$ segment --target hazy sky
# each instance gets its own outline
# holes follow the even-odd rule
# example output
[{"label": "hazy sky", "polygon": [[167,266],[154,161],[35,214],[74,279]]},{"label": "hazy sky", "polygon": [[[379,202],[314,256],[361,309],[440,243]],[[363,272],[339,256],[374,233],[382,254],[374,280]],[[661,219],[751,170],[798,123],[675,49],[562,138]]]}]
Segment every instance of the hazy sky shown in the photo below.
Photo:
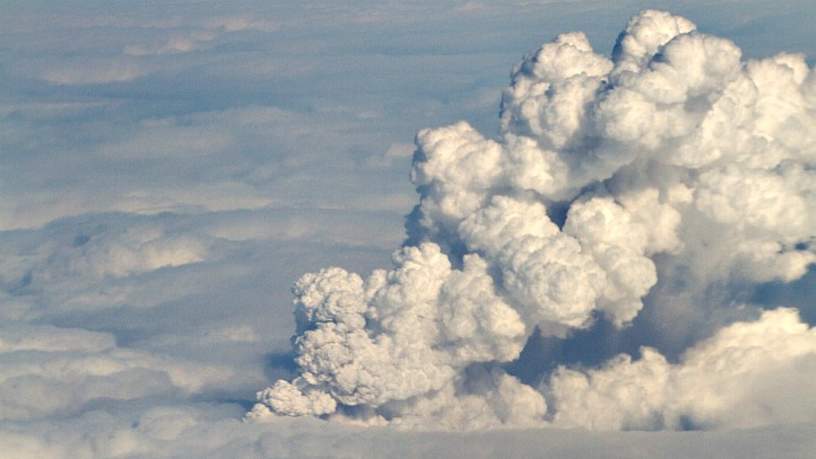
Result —
[{"label": "hazy sky", "polygon": [[[784,370],[780,384],[756,389],[764,394],[793,387],[798,398],[766,399],[806,411],[800,417],[770,416],[771,422],[751,430],[682,433],[509,430],[486,433],[414,432],[311,419],[276,418],[266,423],[241,422],[260,389],[297,375],[289,338],[295,333],[291,286],[304,273],[335,265],[365,276],[374,269],[392,267],[391,254],[405,240],[404,219],[418,200],[409,175],[416,131],[465,120],[486,138],[500,138],[499,103],[514,65],[562,32],[584,31],[597,53],[608,56],[630,17],[647,8],[665,9],[694,21],[699,31],[732,40],[748,60],[784,51],[807,54],[807,65],[814,66],[816,5],[811,1],[551,1],[317,2],[95,1],[69,2],[0,0],[0,405],[0,450],[14,458],[153,457],[409,456],[524,457],[531,453],[581,457],[740,457],[751,454],[773,457],[803,457],[816,447],[815,394],[797,374],[816,375],[814,354]],[[671,375],[705,358],[678,360],[685,349],[724,326],[781,305],[798,307],[804,324],[780,315],[763,317],[805,336],[779,352],[783,354],[813,336],[815,268],[781,282],[783,267],[762,278],[760,261],[743,283],[706,285],[706,302],[756,304],[755,309],[720,309],[702,316],[673,305],[645,307],[643,323],[619,334],[609,322],[579,331],[572,341],[542,334],[509,372],[535,385],[559,363],[596,366],[619,352],[636,352],[639,345],[656,346],[669,360],[657,365]],[[784,209],[768,217],[779,222],[792,251],[814,250],[813,218],[791,230]],[[609,302],[610,318],[624,317],[640,294]],[[590,384],[576,401],[563,394],[563,405],[613,396]],[[793,194],[810,213],[816,192],[804,185]],[[732,268],[692,265],[709,278]],[[814,151],[810,138],[784,148]],[[697,348],[701,355],[720,345],[716,338]],[[658,257],[658,275],[688,266],[662,265]],[[747,229],[749,243],[769,242]],[[655,289],[676,299],[670,284]],[[806,172],[815,164],[813,157],[800,160]],[[478,249],[489,258],[490,242]],[[734,384],[727,376],[711,384]],[[695,374],[677,384],[695,384]],[[607,409],[600,401],[587,409]]]}]

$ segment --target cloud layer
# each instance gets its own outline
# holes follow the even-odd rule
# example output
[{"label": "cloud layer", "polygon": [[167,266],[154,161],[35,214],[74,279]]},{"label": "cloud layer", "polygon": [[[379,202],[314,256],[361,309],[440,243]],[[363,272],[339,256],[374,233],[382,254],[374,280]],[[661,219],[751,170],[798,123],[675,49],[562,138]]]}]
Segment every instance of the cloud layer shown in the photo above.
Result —
[{"label": "cloud layer", "polygon": [[[620,28],[644,3],[636,0],[525,1],[305,2],[66,2],[5,2],[0,19],[0,361],[0,455],[21,458],[446,457],[696,457],[806,457],[815,447],[814,423],[808,423],[810,363],[805,348],[816,320],[816,266],[796,281],[745,279],[763,264],[733,265],[734,275],[681,249],[701,233],[699,255],[731,238],[727,221],[710,234],[683,209],[668,210],[663,196],[624,200],[619,190],[651,187],[660,181],[653,164],[634,175],[648,177],[607,192],[632,216],[586,194],[597,183],[555,198],[517,192],[571,172],[576,162],[541,168],[542,133],[520,135],[515,148],[494,133],[513,117],[509,104],[503,122],[495,116],[510,67],[527,51],[563,31],[583,30],[606,64]],[[437,158],[422,169],[451,199],[478,197],[477,210],[461,221],[423,226],[420,209],[408,221],[410,240],[383,277],[369,279],[405,237],[404,216],[418,200],[407,175],[416,146],[410,141],[420,128],[450,125],[463,118],[470,128],[450,127],[500,145],[494,173],[477,176]],[[810,22],[816,4],[807,0],[741,1],[738,15],[730,2],[651,2],[696,21],[700,30],[729,38],[743,49],[742,63],[787,49],[816,56]],[[347,400],[378,400],[443,384],[441,388],[404,400],[350,406],[325,391],[301,391],[290,335],[307,333],[332,320],[341,325],[309,339],[308,371]],[[735,323],[759,326],[780,342],[771,358],[752,346],[706,345]],[[264,398],[300,412],[335,411],[321,416],[271,416],[260,422],[242,422],[259,389],[278,384],[290,389]],[[699,376],[688,365],[719,368],[719,360],[741,361],[703,387],[710,403],[668,400]],[[592,133],[567,105],[565,91],[555,113],[534,115],[542,126],[576,126],[577,132]],[[407,362],[356,375],[332,368],[330,359],[344,359],[348,349],[365,351],[362,359],[343,360],[349,368],[375,370],[382,352]],[[573,393],[592,406],[620,406],[619,416],[582,418],[568,407]],[[642,278],[607,280],[617,256],[641,267]],[[709,428],[770,424],[758,428],[687,432],[611,432],[598,429]],[[633,381],[631,366],[667,375],[625,387],[603,381]],[[611,215],[616,224],[596,233],[586,231],[595,214]],[[317,275],[298,285],[298,316],[293,315],[290,288],[306,271]],[[800,323],[791,311],[770,321],[761,312],[782,306],[799,307]],[[383,388],[379,382],[397,373],[405,383]],[[712,358],[691,358],[690,349],[709,349]],[[572,288],[602,277],[595,289],[576,291]],[[647,261],[654,265],[655,285],[639,298],[651,279]],[[539,427],[593,425],[596,431]],[[438,285],[438,291],[421,292],[412,283]],[[325,266],[342,266],[344,271],[319,275]],[[645,355],[644,346],[663,356],[664,363]],[[425,139],[453,139],[430,130]],[[773,230],[801,235],[801,226]],[[561,387],[552,383],[554,374],[565,374]],[[547,147],[561,158],[564,148]]]},{"label": "cloud layer", "polygon": [[[737,294],[768,282],[792,282],[805,275],[816,256],[816,133],[816,75],[799,53],[745,61],[733,41],[699,32],[688,19],[649,9],[632,18],[615,43],[611,58],[597,54],[583,33],[564,33],[523,60],[513,71],[511,85],[502,93],[500,137],[488,139],[466,122],[418,132],[411,177],[421,198],[406,222],[410,240],[394,256],[391,270],[376,270],[366,279],[337,267],[303,276],[295,286],[297,330],[294,339],[298,376],[261,391],[249,418],[261,420],[279,415],[314,415],[365,423],[461,429],[552,424],[600,429],[672,429],[758,426],[785,421],[814,421],[814,391],[804,382],[811,380],[816,356],[816,335],[792,308],[762,312]],[[653,334],[657,322],[679,309],[686,319],[660,347],[679,354],[679,342],[697,342],[673,365],[656,349],[644,348],[638,361],[622,354],[596,369],[560,367],[534,388],[507,371],[507,365],[518,359],[531,334],[564,339],[605,322],[621,333],[633,329]]]}]

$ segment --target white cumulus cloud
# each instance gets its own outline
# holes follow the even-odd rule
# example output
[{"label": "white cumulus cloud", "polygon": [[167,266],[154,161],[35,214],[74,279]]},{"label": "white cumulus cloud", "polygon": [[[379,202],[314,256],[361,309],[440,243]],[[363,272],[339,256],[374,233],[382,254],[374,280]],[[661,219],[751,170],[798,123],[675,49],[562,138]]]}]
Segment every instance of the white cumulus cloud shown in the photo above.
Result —
[{"label": "white cumulus cloud", "polygon": [[[649,9],[631,18],[609,57],[596,53],[583,33],[563,33],[518,64],[502,97],[499,137],[487,138],[465,121],[418,132],[411,177],[421,199],[408,220],[409,241],[395,254],[392,270],[376,270],[367,280],[337,267],[306,275],[295,285],[297,328],[294,344],[299,374],[291,382],[279,381],[261,393],[249,418],[261,420],[279,415],[316,415],[356,422],[465,429],[504,425],[578,426],[595,429],[667,429],[757,426],[785,421],[813,421],[813,391],[808,385],[816,356],[814,334],[792,308],[765,311],[754,321],[756,305],[738,307],[730,286],[799,280],[816,259],[816,139],[810,127],[816,126],[816,78],[802,55],[786,54],[746,61],[733,41],[700,32],[688,19]],[[725,317],[735,310],[731,323],[687,350],[675,365],[654,348],[644,348],[639,360],[621,354],[597,369],[560,367],[538,391],[507,372],[505,365],[517,359],[531,334],[565,339],[604,320],[622,333],[629,327],[645,327],[638,314],[684,302],[704,315]],[[781,380],[792,392],[783,396]]]}]

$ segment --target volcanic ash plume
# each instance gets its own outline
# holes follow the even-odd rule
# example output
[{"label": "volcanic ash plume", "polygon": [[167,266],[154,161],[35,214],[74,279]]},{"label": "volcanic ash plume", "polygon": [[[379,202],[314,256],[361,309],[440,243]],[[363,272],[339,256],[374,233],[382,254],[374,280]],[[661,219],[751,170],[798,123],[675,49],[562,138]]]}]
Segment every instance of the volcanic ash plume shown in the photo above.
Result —
[{"label": "volcanic ash plume", "polygon": [[[392,270],[376,270],[366,279],[335,267],[303,276],[295,285],[297,330],[294,344],[299,375],[263,390],[248,418],[310,415],[355,422],[450,429],[551,425],[605,429],[655,429],[739,427],[779,422],[816,421],[816,331],[800,320],[797,309],[762,310],[743,294],[766,282],[788,283],[804,276],[816,257],[816,74],[801,55],[783,53],[767,59],[742,61],[740,49],[731,41],[697,32],[691,21],[663,12],[646,10],[632,19],[617,40],[610,59],[594,52],[583,33],[564,33],[524,60],[515,70],[501,102],[501,136],[490,140],[464,122],[418,132],[412,175],[421,200],[408,219],[409,242],[394,254]],[[554,363],[534,387],[510,371],[531,337],[566,340],[606,323],[612,335],[638,336],[644,345],[637,358],[622,353],[596,368]],[[669,321],[669,332],[658,332]]]}]

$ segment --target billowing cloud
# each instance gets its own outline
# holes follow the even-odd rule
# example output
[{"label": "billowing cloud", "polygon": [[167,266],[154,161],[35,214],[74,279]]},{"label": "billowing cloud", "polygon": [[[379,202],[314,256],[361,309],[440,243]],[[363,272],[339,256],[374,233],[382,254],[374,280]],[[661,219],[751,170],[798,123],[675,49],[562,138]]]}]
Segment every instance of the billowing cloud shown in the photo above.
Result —
[{"label": "billowing cloud", "polygon": [[[316,2],[170,2],[155,8],[136,3],[14,2],[0,16],[0,156],[0,456],[17,458],[470,457],[810,457],[815,445],[809,345],[815,314],[816,265],[794,281],[774,277],[783,263],[763,263],[781,249],[806,254],[813,243],[800,241],[809,212],[790,200],[810,179],[790,168],[782,180],[772,178],[799,159],[748,180],[736,169],[685,178],[685,170],[710,172],[702,149],[687,148],[673,170],[642,159],[624,176],[599,122],[590,122],[569,103],[593,105],[615,65],[611,41],[639,2],[532,1],[512,2]],[[743,51],[740,67],[759,65],[751,59],[789,49],[813,55],[812,2],[743,0],[735,17],[732,2],[685,2],[675,7],[705,30],[734,40]],[[740,98],[705,138],[745,156],[732,164],[761,167],[784,150],[807,152],[808,118],[798,118],[813,96],[804,88],[804,102],[767,92],[785,80],[758,66],[750,78],[765,72],[761,101]],[[517,72],[498,123],[496,113],[510,63],[533,42],[569,30],[585,30],[597,54],[575,37],[561,38],[595,61],[572,71],[556,46]],[[470,140],[424,130],[424,141],[475,146],[423,151],[428,164],[416,163],[415,179],[427,180],[424,208],[408,219],[410,239],[391,267],[388,256],[404,237],[403,216],[418,201],[407,175],[416,147],[411,137],[423,127],[448,125],[463,118]],[[635,27],[631,41],[661,43],[690,23],[671,16]],[[301,275],[329,265],[344,269],[299,283],[295,318],[289,288]],[[757,261],[723,263],[741,238]],[[263,422],[241,422],[261,389],[261,394]],[[625,67],[638,73],[652,56],[649,44]],[[743,133],[762,132],[767,150],[759,156]],[[746,339],[722,335],[737,325],[762,329]],[[801,322],[791,310],[771,320],[761,312],[782,306],[799,306]],[[593,169],[587,163],[596,139],[606,162]],[[614,432],[618,429],[714,429],[706,432]],[[295,328],[303,338],[304,359],[288,339]],[[616,411],[582,417],[579,405]],[[655,151],[675,152],[662,133]],[[310,384],[297,361],[323,383]],[[538,84],[545,73],[559,93]],[[470,164],[474,159],[487,165],[480,176]],[[541,90],[543,104],[523,102]],[[368,274],[385,266],[385,282]],[[616,178],[593,178],[608,168]],[[694,183],[707,185],[698,198]]]},{"label": "billowing cloud", "polygon": [[[279,415],[312,415],[357,422],[460,429],[551,424],[602,429],[670,429],[756,426],[785,421],[815,421],[813,380],[816,335],[791,308],[760,312],[737,293],[765,282],[790,282],[803,277],[816,257],[816,77],[802,55],[785,53],[746,62],[734,42],[700,32],[688,19],[649,9],[633,17],[619,36],[610,58],[596,53],[583,33],[564,33],[523,60],[502,97],[499,137],[489,139],[465,122],[418,132],[411,177],[421,199],[407,220],[408,242],[395,253],[393,269],[375,271],[366,279],[337,267],[303,276],[295,286],[297,329],[294,344],[299,375],[260,392],[249,419],[264,420]],[[644,348],[638,360],[622,354],[597,369],[559,367],[541,387],[533,388],[507,371],[532,335],[567,339],[604,321],[622,334],[634,328],[648,334],[655,318],[679,303],[702,317],[720,318],[726,327],[696,330],[693,320],[676,326],[681,338],[692,341],[704,337],[673,364],[658,349]]]},{"label": "billowing cloud", "polygon": [[555,425],[604,429],[635,429],[742,428],[768,424],[812,421],[816,395],[810,383],[816,376],[816,330],[801,322],[795,309],[780,309],[764,312],[755,322],[737,322],[726,327],[686,351],[678,364],[671,364],[654,349],[643,348],[639,359],[633,361],[629,355],[622,355],[605,364],[601,369],[579,371],[561,368],[554,374],[550,383],[552,398],[556,404]]}]

